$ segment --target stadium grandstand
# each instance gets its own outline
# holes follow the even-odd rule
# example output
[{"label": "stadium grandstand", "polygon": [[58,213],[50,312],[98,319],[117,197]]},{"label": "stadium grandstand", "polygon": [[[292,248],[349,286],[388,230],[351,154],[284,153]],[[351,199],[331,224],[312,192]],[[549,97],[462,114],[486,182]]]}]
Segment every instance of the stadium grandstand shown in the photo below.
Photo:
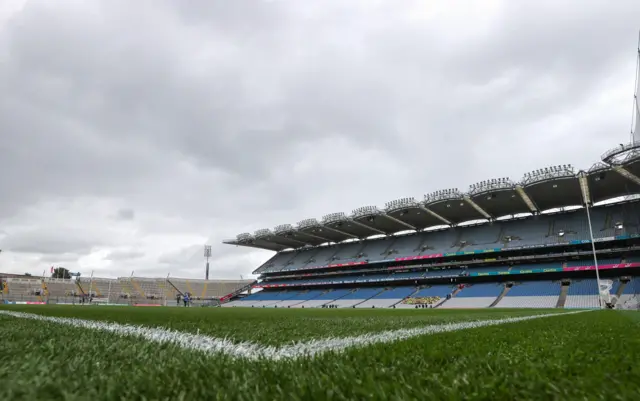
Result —
[{"label": "stadium grandstand", "polygon": [[5,274],[0,274],[0,302],[7,303],[42,304],[65,304],[88,303],[118,305],[151,306],[176,306],[181,298],[188,293],[194,305],[218,304],[249,290],[256,280],[209,280],[170,278],[153,278],[131,277],[113,279],[92,277],[86,278],[66,279]]},{"label": "stadium grandstand", "polygon": [[631,144],[618,146],[602,155],[602,160],[586,170],[577,171],[572,165],[559,165],[528,172],[518,183],[506,178],[486,180],[470,186],[466,193],[456,189],[441,190],[425,195],[422,201],[407,197],[389,202],[383,208],[364,206],[347,213],[329,213],[319,220],[313,218],[300,221],[295,227],[289,224],[242,234],[222,243],[275,251],[274,255],[253,272],[258,278],[249,291],[222,305],[226,307],[291,308],[561,308],[639,307],[640,293],[640,141],[632,140]]}]

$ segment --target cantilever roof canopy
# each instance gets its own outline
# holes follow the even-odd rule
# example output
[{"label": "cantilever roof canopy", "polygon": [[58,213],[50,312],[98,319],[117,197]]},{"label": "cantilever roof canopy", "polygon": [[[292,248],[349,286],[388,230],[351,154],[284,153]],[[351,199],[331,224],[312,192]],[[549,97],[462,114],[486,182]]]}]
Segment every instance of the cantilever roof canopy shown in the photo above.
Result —
[{"label": "cantilever roof canopy", "polygon": [[452,223],[456,224],[467,221],[485,219],[487,218],[469,202],[465,199],[463,194],[458,189],[446,189],[448,190],[437,191],[425,196],[424,206],[428,209]]},{"label": "cantilever roof canopy", "polygon": [[410,224],[385,213],[376,207],[374,206],[366,206],[354,210],[352,214],[352,218],[354,221],[366,226],[377,232],[377,234],[384,234],[389,235],[397,232],[409,230],[415,230],[416,228]]},{"label": "cantilever roof canopy", "polygon": [[554,166],[527,173],[519,183],[514,183],[507,179],[488,180],[471,186],[468,193],[462,193],[456,189],[438,191],[425,196],[424,202],[419,202],[412,198],[405,198],[387,203],[384,209],[368,206],[354,210],[351,216],[341,213],[328,214],[320,221],[313,219],[302,220],[296,227],[289,224],[280,225],[273,230],[263,229],[251,234],[245,233],[223,243],[277,251],[320,245],[325,243],[367,238],[376,235],[388,235],[412,229],[419,230],[445,224],[457,224],[468,221],[499,217],[528,212],[538,212],[570,206],[584,205],[583,189],[590,203],[595,203],[622,196],[640,193],[640,141],[611,150],[602,156],[603,162],[597,163],[587,171],[576,173],[571,165]]},{"label": "cantilever roof canopy", "polygon": [[532,212],[532,211],[523,198],[522,194],[517,190],[516,184],[507,178],[501,178],[481,182],[471,186],[468,194],[472,201],[494,218],[510,215]]},{"label": "cantilever roof canopy", "polygon": [[583,204],[583,198],[579,180],[572,166],[568,165],[563,165],[538,170],[526,174],[521,183],[524,190],[539,211],[571,206],[578,206]]},{"label": "cantilever roof canopy", "polygon": [[385,210],[387,215],[412,226],[417,230],[440,225],[448,224],[449,222],[439,217],[434,213],[425,208],[424,204],[416,201],[414,198],[402,198],[391,202],[387,202]]},{"label": "cantilever roof canopy", "polygon": [[350,238],[356,238],[355,236],[346,233],[342,231],[336,230],[324,225],[314,218],[313,218],[303,220],[298,223],[297,230],[300,232],[306,233],[310,235],[314,235],[319,237],[324,238],[331,242],[340,242]]},{"label": "cantilever roof canopy", "polygon": [[344,213],[332,213],[324,216],[322,220],[323,225],[331,229],[344,233],[344,240],[356,238],[366,238],[374,235],[385,234],[380,230],[364,224],[349,217]]},{"label": "cantilever roof canopy", "polygon": [[640,184],[633,181],[620,174],[612,167],[603,163],[596,163],[586,174],[588,182],[590,198],[591,203],[595,203],[609,199],[640,193]]}]

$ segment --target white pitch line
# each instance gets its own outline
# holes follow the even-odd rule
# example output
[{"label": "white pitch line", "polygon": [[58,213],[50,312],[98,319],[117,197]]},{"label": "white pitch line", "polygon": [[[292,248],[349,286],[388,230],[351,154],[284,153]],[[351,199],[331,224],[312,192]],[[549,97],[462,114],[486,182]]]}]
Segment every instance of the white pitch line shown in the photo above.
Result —
[{"label": "white pitch line", "polygon": [[159,328],[119,324],[118,323],[69,318],[54,317],[28,313],[0,310],[0,314],[17,318],[35,320],[112,333],[122,336],[138,337],[159,344],[171,343],[185,349],[197,351],[211,355],[223,353],[232,357],[254,360],[266,359],[271,360],[297,359],[304,357],[312,357],[328,352],[340,352],[349,348],[366,346],[381,343],[389,343],[408,339],[419,336],[468,329],[512,323],[548,317],[563,316],[585,312],[584,310],[561,313],[549,313],[493,320],[471,321],[426,326],[417,328],[392,330],[349,337],[320,339],[278,347],[261,345],[247,342],[235,343],[229,340]]}]

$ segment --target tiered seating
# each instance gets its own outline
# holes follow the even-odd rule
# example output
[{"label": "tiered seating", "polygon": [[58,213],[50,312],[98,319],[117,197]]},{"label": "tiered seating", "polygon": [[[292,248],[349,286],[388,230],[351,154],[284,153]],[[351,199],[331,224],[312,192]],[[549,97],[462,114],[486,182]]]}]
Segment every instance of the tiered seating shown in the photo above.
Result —
[{"label": "tiered seating", "polygon": [[[590,266],[594,265],[594,261],[591,257],[591,259],[585,259],[568,261],[566,264],[567,267],[586,266]],[[598,265],[602,265],[617,264],[621,263],[621,258],[606,258],[602,259],[598,258]]]},{"label": "tiered seating", "polygon": [[597,283],[595,279],[585,279],[581,280],[572,280],[568,290],[565,308],[600,308],[599,299],[599,292]]},{"label": "tiered seating", "polygon": [[71,279],[45,278],[44,283],[46,287],[46,291],[49,298],[72,298],[80,292],[75,281]]},{"label": "tiered seating", "polygon": [[296,307],[313,308],[321,307],[345,296],[352,292],[352,289],[337,289],[323,292],[323,293],[311,300],[306,301],[300,304],[296,305]]},{"label": "tiered seating", "polygon": [[245,307],[263,307],[270,306],[279,302],[290,299],[299,293],[298,291],[261,291],[250,295],[240,300],[231,302],[221,305],[224,307],[234,307],[238,306]]},{"label": "tiered seating", "polygon": [[621,295],[616,303],[617,307],[627,307],[632,304],[637,305],[640,300],[640,277],[632,277],[632,279],[628,282],[626,284]]},{"label": "tiered seating", "polygon": [[525,282],[516,284],[510,288],[508,292],[495,307],[502,308],[552,308],[556,306],[561,290],[561,283],[549,281],[535,281],[531,282]]},{"label": "tiered seating", "polygon": [[387,308],[397,304],[407,297],[415,292],[415,287],[398,287],[387,289],[362,303],[356,306],[356,308]]},{"label": "tiered seating", "polygon": [[327,305],[334,305],[339,308],[352,307],[361,303],[375,296],[384,290],[384,288],[360,288],[343,297],[332,302]]},{"label": "tiered seating", "polygon": [[3,298],[15,301],[40,302],[44,301],[44,290],[42,286],[42,279],[16,278],[6,278],[5,281],[7,284],[8,293]]},{"label": "tiered seating", "polygon": [[420,290],[409,297],[405,298],[400,304],[396,305],[396,308],[414,308],[418,305],[435,306],[442,302],[446,297],[452,293],[454,288],[450,285],[434,285]]},{"label": "tiered seating", "polygon": [[140,300],[145,298],[145,302],[150,302],[163,300],[166,296],[164,291],[159,286],[159,280],[151,278],[131,278],[131,283],[136,291],[136,295],[138,295]]},{"label": "tiered seating", "polygon": [[108,299],[109,302],[114,303],[120,303],[127,302],[129,296],[123,289],[122,283],[116,279],[94,278],[79,278],[79,284],[84,294],[89,295],[102,299]]},{"label": "tiered seating", "polygon": [[248,285],[254,282],[254,280],[210,280],[207,282],[206,291],[204,297],[205,299],[220,298],[239,290]]},{"label": "tiered seating", "polygon": [[175,278],[171,278],[168,280],[170,285],[164,287],[175,287],[183,294],[187,292],[191,293],[196,299],[218,299],[234,292],[252,283],[254,280],[191,280]]},{"label": "tiered seating", "polygon": [[[558,243],[568,243],[575,240],[588,240],[589,236],[586,215],[583,210],[568,213],[538,216],[521,220],[501,221],[477,226],[452,228],[438,231],[430,231],[371,241],[342,244],[295,251],[281,252],[257,269],[255,273],[290,271],[336,263],[343,263],[452,252],[539,245]],[[640,209],[640,202],[606,207],[598,207],[591,209],[595,236],[604,237],[638,232]],[[614,227],[616,222],[622,222],[624,227],[620,230]]]},{"label": "tiered seating", "polygon": [[295,307],[302,304],[306,301],[312,300],[323,294],[326,291],[322,290],[312,290],[308,291],[303,291],[288,299],[268,306],[272,307],[283,308],[291,307]]},{"label": "tiered seating", "polygon": [[480,308],[489,307],[494,302],[504,289],[503,285],[493,283],[485,284],[483,283],[465,287],[455,296],[441,305],[442,308]]}]

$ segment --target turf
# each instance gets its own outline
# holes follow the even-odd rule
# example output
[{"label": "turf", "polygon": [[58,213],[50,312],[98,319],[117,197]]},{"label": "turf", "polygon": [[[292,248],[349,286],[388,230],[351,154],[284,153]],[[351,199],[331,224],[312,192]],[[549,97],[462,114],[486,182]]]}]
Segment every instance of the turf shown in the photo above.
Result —
[{"label": "turf", "polygon": [[[0,315],[0,400],[201,400],[352,400],[436,400],[480,399],[484,400],[569,399],[640,400],[640,318],[633,312],[597,311],[418,337],[409,340],[328,354],[316,358],[278,362],[266,361],[250,362],[221,355],[213,357],[167,344],[161,345],[130,337],[118,337],[104,332],[84,330],[52,323],[21,319]],[[535,314],[540,311],[342,310],[151,309],[82,307],[11,307],[26,312],[156,326],[228,336],[237,340],[252,340],[271,343],[377,331],[381,329],[409,327],[453,321],[478,320]],[[282,340],[271,340],[271,336],[283,336]]]}]

